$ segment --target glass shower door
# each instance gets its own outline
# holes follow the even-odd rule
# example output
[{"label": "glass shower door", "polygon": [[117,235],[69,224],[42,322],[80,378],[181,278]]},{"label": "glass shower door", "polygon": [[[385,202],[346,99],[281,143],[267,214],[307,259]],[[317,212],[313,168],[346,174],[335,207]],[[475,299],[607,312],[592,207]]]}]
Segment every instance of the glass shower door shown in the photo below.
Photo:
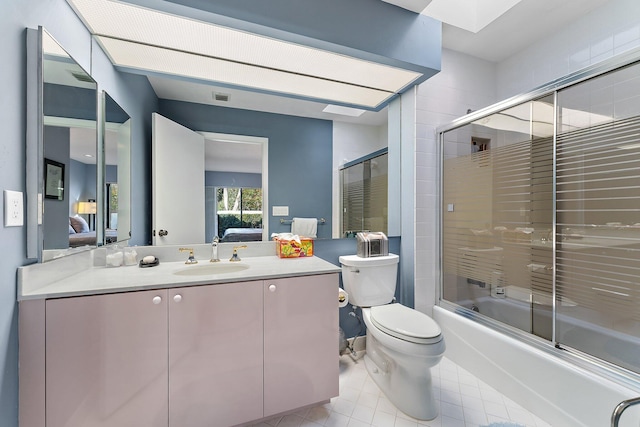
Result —
[{"label": "glass shower door", "polygon": [[443,244],[444,298],[519,329],[550,339],[552,328],[552,261],[553,183],[552,179],[553,157],[553,96],[521,104],[444,133],[443,188]]},{"label": "glass shower door", "polygon": [[640,207],[640,66],[632,65],[586,81],[558,92],[557,183],[557,314],[556,318],[557,342],[636,372],[640,371]]}]

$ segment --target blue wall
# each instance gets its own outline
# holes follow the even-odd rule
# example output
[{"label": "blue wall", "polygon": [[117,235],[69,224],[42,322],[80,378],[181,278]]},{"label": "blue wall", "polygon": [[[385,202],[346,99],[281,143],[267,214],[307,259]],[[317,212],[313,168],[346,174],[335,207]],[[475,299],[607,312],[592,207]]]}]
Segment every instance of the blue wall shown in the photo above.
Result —
[{"label": "blue wall", "polygon": [[62,200],[43,198],[44,209],[47,214],[43,216],[44,240],[45,249],[64,248],[68,247],[68,226],[70,193],[69,188],[71,181],[71,167],[69,154],[70,144],[70,128],[45,126],[44,131],[44,137],[47,142],[44,148],[44,158],[64,164],[64,174],[65,190],[63,194],[64,199]]},{"label": "blue wall", "polygon": [[160,114],[192,130],[263,137],[269,138],[268,164],[269,233],[290,232],[290,226],[280,224],[280,218],[270,216],[272,206],[289,206],[290,217],[308,217],[325,218],[328,222],[318,227],[318,238],[331,238],[331,230],[332,148],[332,139],[333,125],[331,121],[298,117],[167,100],[160,100]]},{"label": "blue wall", "polygon": [[43,99],[44,103],[43,107],[44,115],[49,116],[80,119],[96,121],[96,104],[98,101],[96,89],[89,89],[48,83],[43,86]]},{"label": "blue wall", "polygon": [[[314,255],[340,267],[339,257],[343,255],[352,255],[357,253],[357,244],[355,238],[346,238],[344,239],[322,240],[316,240],[314,243]],[[348,305],[339,309],[339,325],[344,331],[347,338],[364,335],[366,329],[362,320],[362,323],[355,317],[348,315],[354,309],[350,303]],[[398,269],[397,283],[395,296],[398,302],[408,306],[413,307],[413,301],[403,301],[401,296],[402,281],[400,276],[402,259],[401,249],[400,245],[401,237],[389,237],[389,252],[400,256],[400,262]],[[361,317],[361,310],[357,309],[356,314]],[[340,287],[343,287],[342,280],[340,276]]]},{"label": "blue wall", "polygon": [[87,164],[74,160],[70,160],[70,178],[68,187],[69,191],[68,193],[69,209],[70,214],[73,215],[77,206],[76,201],[85,201],[96,198],[96,166]]}]

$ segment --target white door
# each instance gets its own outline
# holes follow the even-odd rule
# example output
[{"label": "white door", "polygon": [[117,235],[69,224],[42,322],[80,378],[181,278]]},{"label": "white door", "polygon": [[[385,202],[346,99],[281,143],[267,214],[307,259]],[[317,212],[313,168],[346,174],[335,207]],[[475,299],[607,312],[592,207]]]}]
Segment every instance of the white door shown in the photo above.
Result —
[{"label": "white door", "polygon": [[152,224],[154,232],[153,245],[175,245],[196,244],[205,243],[205,199],[204,140],[203,136],[154,112],[152,118]]}]

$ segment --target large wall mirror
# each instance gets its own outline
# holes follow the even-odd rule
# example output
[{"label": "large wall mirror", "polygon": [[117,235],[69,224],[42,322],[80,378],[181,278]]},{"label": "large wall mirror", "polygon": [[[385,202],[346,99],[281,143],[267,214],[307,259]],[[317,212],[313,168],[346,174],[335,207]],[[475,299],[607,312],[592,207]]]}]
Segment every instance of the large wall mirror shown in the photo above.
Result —
[{"label": "large wall mirror", "polygon": [[[34,49],[30,42],[29,52],[35,49],[37,60],[30,59],[28,70],[40,80],[28,85],[28,105],[42,105],[29,111],[28,137],[37,130],[40,141],[27,138],[27,257],[42,260],[130,238],[132,232],[136,243],[156,242],[160,230],[168,230],[154,220],[149,230],[132,229],[130,129],[129,116],[108,93],[98,94],[96,82],[44,31],[29,30],[38,34]],[[339,203],[332,171],[337,174],[341,163],[355,159],[380,149],[380,144],[370,144],[375,140],[384,141],[383,147],[389,145],[389,179],[399,180],[399,147],[399,127],[389,114],[389,124],[362,126],[376,128],[368,131],[347,127],[338,132],[330,117],[323,117],[317,120],[302,115],[274,114],[251,109],[252,105],[240,108],[205,105],[192,99],[172,100],[154,76],[148,76],[160,105],[145,109],[158,111],[169,119],[200,133],[223,133],[226,139],[231,135],[249,135],[269,141],[265,144],[252,144],[257,154],[261,153],[262,170],[231,170],[207,169],[205,188],[198,192],[198,199],[207,199],[208,210],[197,208],[207,216],[207,228],[198,233],[197,239],[191,238],[174,244],[188,244],[211,241],[215,232],[221,239],[226,235],[237,240],[258,239],[268,240],[271,232],[290,232],[292,217],[312,217],[325,220],[318,227],[318,239],[345,237],[339,229]],[[74,78],[80,86],[69,86],[69,90],[84,94],[82,103],[76,95],[66,113],[43,113],[42,106],[58,99],[48,99],[50,81],[46,76],[50,57],[43,47],[45,43],[54,45],[68,65],[74,64],[78,71]],[[62,201],[44,197],[44,158],[64,164]],[[69,134],[69,159],[49,158],[45,129],[61,132],[66,128]],[[392,215],[400,206],[399,200],[389,198],[388,235],[399,235],[399,214]],[[94,233],[93,241],[77,245],[69,243],[70,230],[82,235],[87,228]],[[151,171],[164,170],[172,179],[180,175],[174,161],[166,169],[153,167]],[[133,202],[133,211],[144,213],[146,204],[155,198],[150,194],[150,200]],[[84,220],[80,233],[68,222],[73,216]],[[399,197],[399,181],[389,184],[388,193]],[[92,146],[75,155],[75,141]],[[54,208],[66,205],[65,210],[50,218]],[[192,200],[183,204],[193,213],[196,209]],[[60,217],[65,221],[64,236],[60,233]],[[74,184],[78,176],[83,177],[81,189]],[[217,145],[214,151],[219,157],[225,150]],[[179,80],[166,78],[174,89]],[[257,203],[261,186],[263,206]],[[167,186],[152,185],[152,192],[156,187],[166,191]],[[144,159],[138,158],[134,167],[140,167]],[[192,185],[182,185],[179,190],[191,189]],[[31,87],[43,87],[33,95]],[[169,236],[176,236],[175,228],[171,227]],[[276,217],[283,208],[289,213]],[[86,106],[84,116],[77,110]],[[242,154],[245,161],[254,155]],[[228,159],[222,162],[229,167],[232,162]],[[159,210],[152,207],[152,216]],[[93,159],[84,155],[94,153]]]},{"label": "large wall mirror", "polygon": [[131,143],[131,120],[127,112],[107,93],[103,91],[103,138],[105,167],[103,193],[104,197],[103,210],[103,220],[105,233],[104,238],[105,243],[121,242],[127,240],[131,237]]},{"label": "large wall mirror", "polygon": [[[27,98],[27,258],[45,261],[97,247],[109,242],[128,239],[130,234],[129,193],[130,146],[128,116],[107,94],[103,94],[102,117],[97,116],[99,99],[97,82],[43,28],[27,30],[28,71]],[[106,183],[107,177],[117,199],[110,210],[106,204],[108,187]],[[117,222],[120,226],[106,232],[104,226]],[[105,221],[107,213],[114,213],[113,222]],[[104,137],[104,141],[98,139],[99,129]]]},{"label": "large wall mirror", "polygon": [[[97,118],[96,114],[97,98],[97,83],[45,30],[40,31],[42,43],[42,142],[43,163],[42,175],[39,181],[43,193],[41,234],[42,238],[42,259],[98,246],[95,217],[96,201]],[[58,178],[58,194],[53,193]]]}]

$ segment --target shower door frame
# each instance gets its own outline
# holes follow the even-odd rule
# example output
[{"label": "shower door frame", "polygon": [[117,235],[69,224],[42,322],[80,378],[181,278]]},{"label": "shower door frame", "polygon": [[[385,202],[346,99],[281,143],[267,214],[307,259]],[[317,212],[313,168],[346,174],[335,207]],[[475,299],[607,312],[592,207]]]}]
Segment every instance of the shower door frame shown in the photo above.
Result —
[{"label": "shower door frame", "polygon": [[[517,95],[461,117],[436,129],[438,145],[437,149],[438,167],[437,186],[439,190],[437,194],[438,211],[436,215],[438,227],[436,235],[438,248],[439,268],[437,273],[440,285],[436,287],[436,304],[445,309],[459,313],[481,324],[522,341],[563,360],[604,376],[621,384],[632,386],[640,382],[640,374],[623,368],[610,362],[558,343],[556,333],[556,266],[557,198],[556,194],[557,178],[558,92],[564,89],[585,81],[634,64],[640,64],[640,48],[635,48],[598,63],[569,74],[538,87],[529,92]],[[443,222],[444,202],[444,133],[463,127],[481,119],[512,107],[550,95],[554,98],[552,181],[553,190],[552,197],[553,208],[551,229],[552,237],[552,339],[548,340],[485,316],[443,298],[444,290]]]}]

